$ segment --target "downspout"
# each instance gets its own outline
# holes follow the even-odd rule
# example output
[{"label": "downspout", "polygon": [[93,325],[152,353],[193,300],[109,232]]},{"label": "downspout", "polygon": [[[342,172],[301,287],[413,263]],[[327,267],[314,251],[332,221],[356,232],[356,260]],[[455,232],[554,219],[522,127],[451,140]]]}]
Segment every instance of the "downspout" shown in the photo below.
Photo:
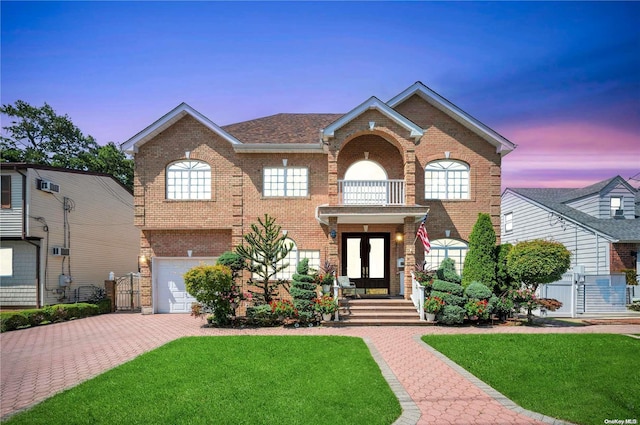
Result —
[{"label": "downspout", "polygon": [[22,226],[21,239],[32,245],[36,248],[36,308],[40,308],[42,296],[41,293],[40,275],[41,271],[41,246],[27,239],[27,225],[28,221],[27,200],[27,176],[15,167],[15,171],[22,176],[22,205],[23,213]]}]

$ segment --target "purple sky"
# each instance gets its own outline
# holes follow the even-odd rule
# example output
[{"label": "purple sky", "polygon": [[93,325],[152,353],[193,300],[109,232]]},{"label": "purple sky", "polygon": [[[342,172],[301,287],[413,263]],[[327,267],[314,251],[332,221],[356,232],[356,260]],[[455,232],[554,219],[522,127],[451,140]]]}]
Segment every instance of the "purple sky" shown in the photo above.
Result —
[{"label": "purple sky", "polygon": [[220,126],[281,112],[347,112],[374,94],[385,101],[419,80],[520,147],[503,159],[503,187],[580,187],[618,174],[627,179],[640,171],[640,3],[636,2],[343,2],[314,3],[152,2],[1,2],[1,104],[11,104],[20,98],[37,107],[47,102],[60,114],[67,114],[82,131],[95,137],[99,143],[122,143],[184,100]]}]

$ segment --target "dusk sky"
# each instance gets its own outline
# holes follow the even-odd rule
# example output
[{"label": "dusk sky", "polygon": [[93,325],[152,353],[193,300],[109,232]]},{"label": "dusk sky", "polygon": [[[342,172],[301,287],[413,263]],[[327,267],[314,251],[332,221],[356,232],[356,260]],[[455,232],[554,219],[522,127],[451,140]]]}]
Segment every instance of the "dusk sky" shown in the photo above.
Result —
[{"label": "dusk sky", "polygon": [[347,112],[374,94],[385,102],[418,80],[519,146],[503,160],[503,187],[581,187],[619,174],[626,179],[640,173],[640,2],[632,2],[260,2],[1,2],[1,104],[13,104],[18,98],[38,107],[48,102],[58,114],[67,115],[86,134],[92,135],[100,143],[122,143],[184,101],[220,126],[282,112]]}]

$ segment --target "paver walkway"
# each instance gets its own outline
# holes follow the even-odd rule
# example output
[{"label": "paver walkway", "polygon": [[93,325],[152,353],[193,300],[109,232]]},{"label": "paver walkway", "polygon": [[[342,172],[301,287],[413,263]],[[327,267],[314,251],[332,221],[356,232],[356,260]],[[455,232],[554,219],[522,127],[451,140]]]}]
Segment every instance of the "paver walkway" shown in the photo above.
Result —
[{"label": "paver walkway", "polygon": [[0,414],[3,418],[43,400],[60,391],[73,386],[179,337],[198,335],[339,335],[363,337],[372,344],[422,413],[417,424],[460,424],[464,425],[537,424],[543,423],[515,409],[509,409],[425,347],[419,339],[422,334],[491,333],[617,333],[640,334],[640,325],[621,325],[549,328],[510,327],[476,328],[415,327],[373,327],[288,329],[276,328],[234,330],[228,329],[203,328],[203,321],[184,315],[170,315],[110,314],[73,321],[0,334]]}]

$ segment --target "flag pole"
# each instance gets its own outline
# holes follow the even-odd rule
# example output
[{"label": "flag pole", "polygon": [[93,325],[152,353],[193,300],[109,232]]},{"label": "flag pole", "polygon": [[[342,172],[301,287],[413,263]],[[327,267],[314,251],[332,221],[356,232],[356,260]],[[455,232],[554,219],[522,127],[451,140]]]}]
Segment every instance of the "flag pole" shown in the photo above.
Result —
[{"label": "flag pole", "polygon": [[[427,219],[430,209],[427,209],[427,213],[426,211],[424,218],[421,221],[421,225],[425,223]],[[418,236],[416,231],[416,235],[414,239],[413,246],[416,243]]]}]

